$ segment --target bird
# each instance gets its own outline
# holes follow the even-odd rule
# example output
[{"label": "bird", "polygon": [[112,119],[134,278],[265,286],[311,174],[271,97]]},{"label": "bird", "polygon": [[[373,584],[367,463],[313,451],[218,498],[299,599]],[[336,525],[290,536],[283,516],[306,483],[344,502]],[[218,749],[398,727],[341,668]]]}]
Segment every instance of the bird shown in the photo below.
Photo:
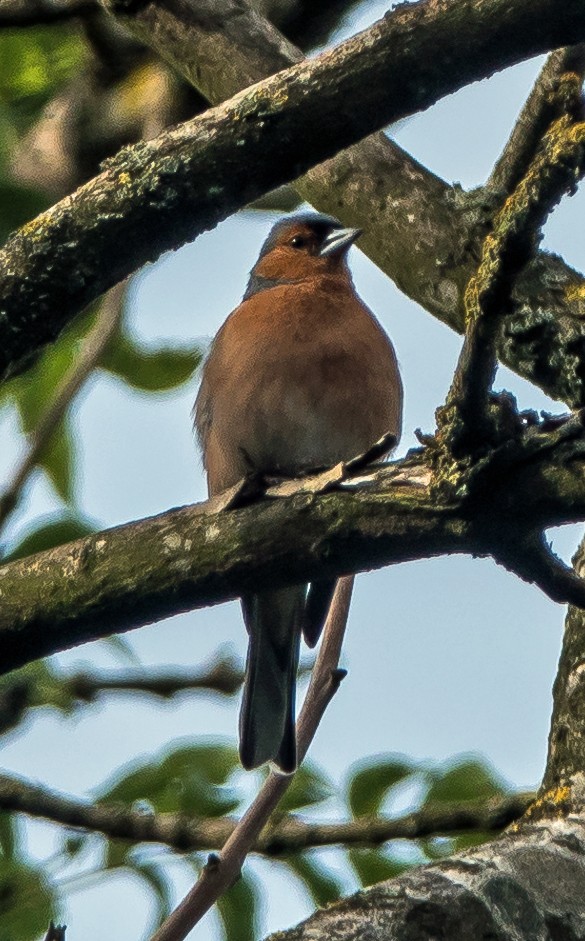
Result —
[{"label": "bird", "polygon": [[[250,474],[295,478],[315,469],[332,466],[365,451],[388,432],[400,439],[403,391],[395,350],[387,334],[356,292],[348,264],[348,252],[362,230],[344,227],[335,217],[314,212],[302,212],[283,217],[273,225],[252,269],[241,304],[229,315],[213,341],[204,365],[194,410],[195,428],[200,443],[210,496],[217,495]],[[249,593],[240,599],[249,641],[240,718],[240,759],[246,770],[268,763],[288,775],[296,769],[295,706],[296,681],[301,635],[310,647],[318,642],[337,581],[323,578],[311,583]]]}]

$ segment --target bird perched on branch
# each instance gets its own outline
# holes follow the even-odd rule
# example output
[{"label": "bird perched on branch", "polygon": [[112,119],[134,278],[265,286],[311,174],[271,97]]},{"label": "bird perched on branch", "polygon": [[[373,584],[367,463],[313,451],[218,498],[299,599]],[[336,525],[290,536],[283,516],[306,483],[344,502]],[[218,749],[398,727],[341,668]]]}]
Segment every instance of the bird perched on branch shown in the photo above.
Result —
[{"label": "bird perched on branch", "polygon": [[[371,312],[356,294],[347,262],[348,251],[361,232],[325,215],[305,213],[282,218],[272,229],[251,272],[242,303],[230,314],[214,341],[205,364],[195,408],[195,422],[202,449],[210,496],[230,487],[251,472],[296,477],[311,469],[328,467],[364,451],[389,431],[398,438],[401,430],[402,388],[393,345]],[[284,772],[292,772],[297,764],[294,719],[296,678],[301,634],[312,647],[319,637],[335,587],[335,581],[322,579],[312,583],[248,594],[241,599],[249,641],[245,684],[240,719],[240,757],[245,768],[253,768],[271,760]]]}]

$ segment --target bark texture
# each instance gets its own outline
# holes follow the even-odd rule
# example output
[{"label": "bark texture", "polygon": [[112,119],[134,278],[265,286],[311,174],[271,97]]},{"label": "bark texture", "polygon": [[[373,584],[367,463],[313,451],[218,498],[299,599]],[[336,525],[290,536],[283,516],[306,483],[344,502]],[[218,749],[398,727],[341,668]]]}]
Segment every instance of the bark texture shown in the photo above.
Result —
[{"label": "bark texture", "polygon": [[[374,135],[314,168],[293,184],[301,196],[320,210],[339,216],[346,224],[364,229],[359,247],[411,298],[460,334],[464,329],[464,290],[476,266],[480,244],[500,206],[503,183],[515,182],[501,175],[488,187],[469,194],[440,180],[382,134]],[[126,14],[119,4],[115,6],[126,26],[159,52],[169,63],[215,105],[248,85],[299,60],[301,54],[277,30],[238,0],[207,1],[194,7],[191,3],[171,4],[153,2]],[[517,283],[514,298],[516,309],[499,337],[498,352],[502,361],[551,395],[575,408],[585,404],[585,291],[582,277],[557,257],[540,252]],[[442,9],[446,4],[411,4],[415,35],[417,11]],[[452,15],[467,16],[472,7],[451,3]],[[520,141],[516,140],[516,168],[521,174],[527,167],[518,160]],[[561,60],[567,68],[574,68],[575,60],[569,54]],[[550,95],[554,85],[550,82],[536,96]],[[524,123],[529,121],[535,109],[534,101]],[[218,70],[217,61],[227,64]]]},{"label": "bark texture", "polygon": [[[302,62],[205,115],[153,141],[124,150],[101,175],[20,230],[0,254],[0,375],[16,370],[44,344],[55,338],[75,313],[137,267],[184,243],[253,199],[289,180],[384,124],[425,107],[456,88],[540,51],[585,38],[585,9],[579,0],[568,0],[560,10],[551,0],[524,2],[468,0],[444,3],[427,1],[399,7],[373,27],[313,61]],[[174,0],[162,9],[183,24],[187,13],[196,19],[199,7]],[[168,26],[166,18],[149,24],[148,34],[158,38]],[[155,4],[147,4],[141,11],[158,10]]]},{"label": "bark texture", "polygon": [[566,821],[559,817],[521,828],[475,850],[432,866],[423,867],[397,879],[379,884],[320,911],[294,929],[271,936],[274,941],[366,941],[508,941],[581,941],[585,936],[585,827],[582,820]]},{"label": "bark texture", "polygon": [[493,556],[505,566],[541,586],[552,598],[585,604],[585,583],[547,554],[544,541],[535,540],[535,531],[554,525],[585,519],[585,489],[582,482],[585,442],[580,419],[571,419],[547,434],[536,428],[528,431],[515,458],[511,441],[495,452],[493,465],[480,462],[469,478],[431,483],[431,471],[421,454],[382,469],[358,487],[330,473],[267,491],[280,499],[265,499],[239,509],[219,509],[214,502],[187,507],[81,539],[0,568],[0,637],[3,653],[1,672],[78,643],[137,627],[170,615],[241,596],[247,591],[309,581],[313,578],[343,575],[396,562],[460,552]]}]

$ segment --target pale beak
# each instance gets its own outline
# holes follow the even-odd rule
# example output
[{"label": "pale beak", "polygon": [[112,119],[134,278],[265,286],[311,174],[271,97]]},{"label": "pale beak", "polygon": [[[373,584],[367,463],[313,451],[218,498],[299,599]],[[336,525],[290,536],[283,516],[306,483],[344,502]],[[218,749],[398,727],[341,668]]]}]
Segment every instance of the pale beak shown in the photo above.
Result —
[{"label": "pale beak", "polygon": [[350,247],[362,233],[362,230],[357,228],[345,228],[343,229],[335,229],[328,235],[327,235],[319,252],[320,256],[324,257],[328,256],[339,255]]}]

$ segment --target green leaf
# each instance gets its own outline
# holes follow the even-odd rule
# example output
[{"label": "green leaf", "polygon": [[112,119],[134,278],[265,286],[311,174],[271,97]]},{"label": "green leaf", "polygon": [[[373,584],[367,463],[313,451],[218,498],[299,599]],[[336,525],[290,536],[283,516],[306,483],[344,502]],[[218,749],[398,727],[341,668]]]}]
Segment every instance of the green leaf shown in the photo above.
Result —
[{"label": "green leaf", "polygon": [[389,791],[396,785],[417,771],[416,765],[406,759],[393,756],[378,756],[359,763],[356,770],[352,770],[347,787],[347,798],[350,809],[355,817],[366,816],[374,816],[380,812],[380,808]]},{"label": "green leaf", "polygon": [[247,874],[241,877],[235,884],[219,897],[216,903],[223,929],[223,935],[226,941],[251,941],[256,935],[258,896],[257,887]]},{"label": "green leaf", "polygon": [[460,757],[451,762],[443,768],[430,773],[431,784],[426,796],[424,803],[449,802],[459,802],[473,800],[484,800],[505,794],[508,788],[492,767],[480,759]]},{"label": "green leaf", "polygon": [[330,798],[334,793],[334,789],[330,780],[312,764],[302,764],[297,770],[288,789],[278,806],[277,816],[305,807],[318,804]]},{"label": "green leaf", "polygon": [[170,346],[153,349],[138,345],[127,335],[120,333],[107,349],[100,363],[101,367],[122,379],[135,389],[148,392],[161,392],[176,388],[189,380],[201,362],[201,350],[197,348],[175,348]]},{"label": "green leaf", "polygon": [[0,941],[37,941],[39,935],[45,932],[50,920],[56,918],[56,899],[51,887],[40,871],[13,861],[0,859]]},{"label": "green leaf", "polygon": [[119,801],[127,805],[140,801],[148,801],[156,812],[172,812],[204,817],[222,816],[235,810],[241,802],[240,796],[228,783],[233,773],[239,769],[236,749],[229,745],[204,743],[179,747],[161,757],[137,763],[133,769],[99,792],[98,799],[105,801]]},{"label": "green leaf", "polygon": [[332,872],[316,859],[314,854],[304,852],[288,855],[282,860],[299,878],[317,906],[323,907],[338,899],[343,891],[343,883]]},{"label": "green leaf", "polygon": [[362,886],[365,887],[385,880],[394,878],[411,868],[410,864],[397,860],[383,850],[355,848],[348,851],[348,858]]},{"label": "green leaf", "polygon": [[70,512],[54,514],[35,520],[32,527],[20,541],[3,559],[3,563],[26,557],[39,552],[70,542],[88,535],[96,531],[97,527],[90,520],[79,515]]},{"label": "green leaf", "polygon": [[18,114],[22,121],[21,129],[35,117],[38,110],[81,65],[85,52],[82,36],[78,31],[66,26],[56,26],[49,30],[43,27],[20,30],[3,31],[0,37],[0,100],[19,109]]}]

